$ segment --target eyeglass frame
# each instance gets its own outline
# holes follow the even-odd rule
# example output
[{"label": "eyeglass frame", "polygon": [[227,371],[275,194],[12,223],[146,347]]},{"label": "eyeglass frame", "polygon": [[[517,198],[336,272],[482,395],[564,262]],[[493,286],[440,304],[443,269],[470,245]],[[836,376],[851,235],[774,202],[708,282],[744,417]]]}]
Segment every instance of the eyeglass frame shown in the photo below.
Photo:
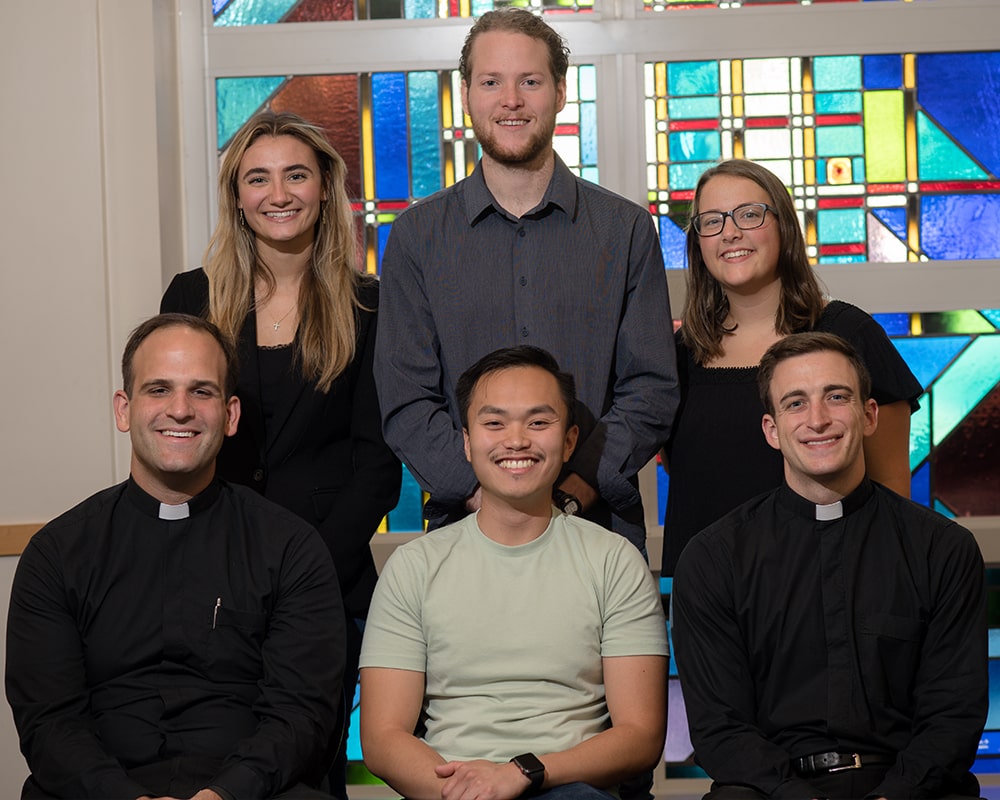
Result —
[{"label": "eyeglass frame", "polygon": [[[766,220],[766,213],[770,211],[776,219],[778,215],[777,209],[769,204],[758,202],[750,202],[741,204],[729,211],[710,211],[702,212],[690,218],[691,227],[699,237],[708,238],[721,235],[725,227],[725,221],[727,217],[732,219],[734,226],[740,230],[756,230],[763,226]],[[755,207],[764,209],[760,223],[754,226],[743,226],[737,221],[735,213],[747,207]],[[706,234],[701,233],[697,220],[706,215],[714,215],[717,214],[722,215],[722,224],[718,232]]]}]

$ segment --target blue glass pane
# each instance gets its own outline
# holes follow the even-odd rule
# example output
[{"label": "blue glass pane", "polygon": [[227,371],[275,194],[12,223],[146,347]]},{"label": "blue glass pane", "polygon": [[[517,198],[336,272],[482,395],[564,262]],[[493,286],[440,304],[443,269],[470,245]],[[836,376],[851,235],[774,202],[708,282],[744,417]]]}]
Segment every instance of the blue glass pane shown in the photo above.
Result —
[{"label": "blue glass pane", "polygon": [[1000,328],[1000,309],[986,309],[981,311],[982,315],[994,325],[994,327]]},{"label": "blue glass pane", "polygon": [[817,155],[831,157],[864,154],[864,129],[860,126],[818,126],[815,134]]},{"label": "blue glass pane", "polygon": [[921,337],[892,339],[895,347],[923,387],[929,387],[931,383],[951,362],[969,342],[969,336],[927,336]]},{"label": "blue glass pane", "polygon": [[917,111],[918,169],[920,180],[937,181],[971,179],[982,179],[988,177],[984,172],[962,149],[923,112]]},{"label": "blue glass pane", "polygon": [[597,165],[598,156],[597,139],[597,122],[596,103],[581,103],[580,110],[580,152],[581,164]]},{"label": "blue glass pane", "polygon": [[865,240],[865,213],[863,209],[849,208],[845,209],[825,209],[818,211],[817,216],[818,237],[821,244],[839,244],[861,242]]},{"label": "blue glass pane", "polygon": [[903,86],[902,63],[902,58],[898,55],[863,56],[864,87],[869,90],[886,89],[899,89]]},{"label": "blue glass pane", "polygon": [[231,138],[247,119],[260,109],[285,80],[283,77],[257,77],[253,78],[220,78],[216,80],[217,132],[217,146],[221,151]]},{"label": "blue glass pane", "polygon": [[[388,514],[388,526],[390,531],[423,531],[422,506],[422,494],[419,485],[405,465],[403,465],[402,476],[402,483],[399,502],[394,510]],[[383,226],[386,231],[390,226]]]},{"label": "blue glass pane", "polygon": [[906,241],[907,234],[906,211],[904,208],[876,208],[871,211],[880,222],[881,222],[888,228],[902,241]]},{"label": "blue glass pane", "polygon": [[933,508],[937,513],[941,514],[946,517],[950,518],[954,518],[954,514],[952,510],[939,501],[935,499]]},{"label": "blue glass pane", "polygon": [[591,65],[582,65],[577,69],[578,79],[578,96],[581,101],[596,101],[597,97],[597,70],[595,66]]},{"label": "blue glass pane", "polygon": [[702,173],[713,163],[711,162],[697,162],[693,163],[672,163],[668,165],[668,178],[670,187],[674,190],[693,189]]},{"label": "blue glass pane", "polygon": [[997,253],[997,233],[1000,229],[1000,195],[926,195],[921,199],[920,216],[922,248],[932,259],[962,259],[995,258]]},{"label": "blue glass pane", "polygon": [[920,399],[920,408],[911,414],[910,425],[910,470],[914,470],[928,459],[931,445],[930,414],[930,405],[929,398],[926,393]]},{"label": "blue glass pane", "polygon": [[411,153],[412,197],[423,197],[442,189],[442,167],[439,94],[438,89],[438,77],[436,72],[412,72],[408,77],[410,142]]},{"label": "blue glass pane", "polygon": [[677,161],[713,161],[721,158],[721,139],[718,131],[683,131],[669,134],[669,150],[671,159]]},{"label": "blue glass pane", "polygon": [[233,0],[214,20],[215,26],[239,26],[269,24],[276,23],[296,4],[297,0]]},{"label": "blue glass pane", "polygon": [[[664,524],[666,507],[669,487],[669,475],[661,465],[657,464],[656,470],[657,478],[658,517],[660,527]],[[669,587],[666,592],[669,593]]]},{"label": "blue glass pane", "polygon": [[818,92],[857,89],[861,89],[861,59],[857,56],[833,56],[831,57],[817,57],[813,59],[814,88]]},{"label": "blue glass pane", "polygon": [[852,159],[853,178],[853,182],[858,183],[863,183],[866,181],[865,160],[861,155]]},{"label": "blue glass pane", "polygon": [[[381,267],[383,257],[386,245],[391,228],[391,226],[389,225],[384,224],[377,227],[378,245],[378,258],[379,272]],[[404,466],[404,475],[406,474]]]},{"label": "blue glass pane", "polygon": [[671,63],[667,65],[668,94],[673,95],[717,95],[719,91],[719,68],[717,62],[713,61],[699,62]]},{"label": "blue glass pane", "polygon": [[659,218],[661,250],[666,269],[677,269],[686,268],[686,236],[684,231],[668,217]]},{"label": "blue glass pane", "polygon": [[404,0],[404,15],[406,19],[430,19],[436,17],[436,3],[432,0]]},{"label": "blue glass pane", "polygon": [[817,93],[815,97],[816,114],[856,114],[862,112],[862,96],[860,92],[832,92],[830,93]]},{"label": "blue glass pane", "polygon": [[889,336],[893,336],[908,335],[910,331],[909,320],[909,314],[903,313],[885,313],[879,314],[877,313],[872,315]]},{"label": "blue glass pane", "polygon": [[672,119],[715,119],[721,115],[720,99],[716,97],[699,97],[697,98],[681,98],[668,100],[668,116]]},{"label": "blue glass pane", "polygon": [[993,175],[1000,175],[1000,114],[996,113],[1000,105],[1000,52],[980,53],[938,53],[917,55],[917,98],[920,106],[966,150]]},{"label": "blue glass pane", "polygon": [[920,469],[912,474],[911,479],[911,500],[928,507],[930,503],[930,467],[929,463],[925,463]]},{"label": "blue glass pane", "polygon": [[376,192],[379,199],[409,198],[407,138],[405,134],[407,130],[405,84],[405,73],[378,73],[372,75],[373,121]]}]

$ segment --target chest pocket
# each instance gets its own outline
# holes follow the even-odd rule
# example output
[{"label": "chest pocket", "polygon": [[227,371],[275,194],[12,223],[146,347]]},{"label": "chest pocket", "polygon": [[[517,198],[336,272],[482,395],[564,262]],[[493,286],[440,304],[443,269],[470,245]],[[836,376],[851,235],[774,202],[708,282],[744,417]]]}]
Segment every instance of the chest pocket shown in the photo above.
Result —
[{"label": "chest pocket", "polygon": [[261,651],[267,632],[267,615],[262,613],[242,611],[221,606],[217,611],[214,626],[209,635],[208,669],[215,680],[255,681],[262,673]]},{"label": "chest pocket", "polygon": [[920,619],[883,613],[873,613],[865,617],[859,629],[859,646],[863,669],[871,675],[872,684],[869,688],[877,697],[892,706],[907,711],[912,709],[912,691],[926,629],[926,622]]}]

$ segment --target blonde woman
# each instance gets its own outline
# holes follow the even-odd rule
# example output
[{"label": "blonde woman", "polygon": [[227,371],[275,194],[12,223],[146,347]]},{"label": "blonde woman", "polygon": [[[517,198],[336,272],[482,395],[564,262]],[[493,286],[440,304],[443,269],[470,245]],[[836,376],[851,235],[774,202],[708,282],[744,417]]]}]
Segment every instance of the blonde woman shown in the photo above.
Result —
[{"label": "blonde woman", "polygon": [[240,367],[238,393],[243,409],[238,432],[224,445],[217,464],[220,477],[249,486],[316,526],[334,558],[347,613],[348,664],[344,683],[348,702],[353,698],[361,636],[356,620],[364,619],[377,576],[368,543],[381,520],[398,502],[401,465],[383,441],[372,369],[379,281],[359,272],[357,238],[345,185],[346,165],[319,128],[291,113],[259,112],[232,138],[219,173],[219,219],[204,258],[204,268],[176,275],[163,297],[160,309],[205,315],[238,344]]}]

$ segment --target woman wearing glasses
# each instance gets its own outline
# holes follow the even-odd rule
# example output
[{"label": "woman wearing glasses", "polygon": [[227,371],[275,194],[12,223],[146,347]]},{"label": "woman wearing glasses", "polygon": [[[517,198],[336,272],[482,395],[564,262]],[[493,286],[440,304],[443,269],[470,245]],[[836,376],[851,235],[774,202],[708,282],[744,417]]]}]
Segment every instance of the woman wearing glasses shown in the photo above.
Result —
[{"label": "woman wearing glasses", "polygon": [[663,557],[663,576],[672,576],[678,556],[691,537],[741,503],[780,484],[782,477],[782,455],[766,444],[760,428],[763,411],[756,382],[759,360],[770,345],[792,332],[819,330],[839,334],[859,350],[873,376],[873,395],[879,405],[878,431],[864,443],[869,476],[901,494],[909,495],[909,418],[923,389],[878,324],[867,313],[847,303],[825,298],[808,260],[798,219],[786,188],[773,173],[749,161],[731,159],[704,172],[697,185],[687,234],[688,292],[682,326],[676,337],[682,399],[665,453],[670,479]]}]

